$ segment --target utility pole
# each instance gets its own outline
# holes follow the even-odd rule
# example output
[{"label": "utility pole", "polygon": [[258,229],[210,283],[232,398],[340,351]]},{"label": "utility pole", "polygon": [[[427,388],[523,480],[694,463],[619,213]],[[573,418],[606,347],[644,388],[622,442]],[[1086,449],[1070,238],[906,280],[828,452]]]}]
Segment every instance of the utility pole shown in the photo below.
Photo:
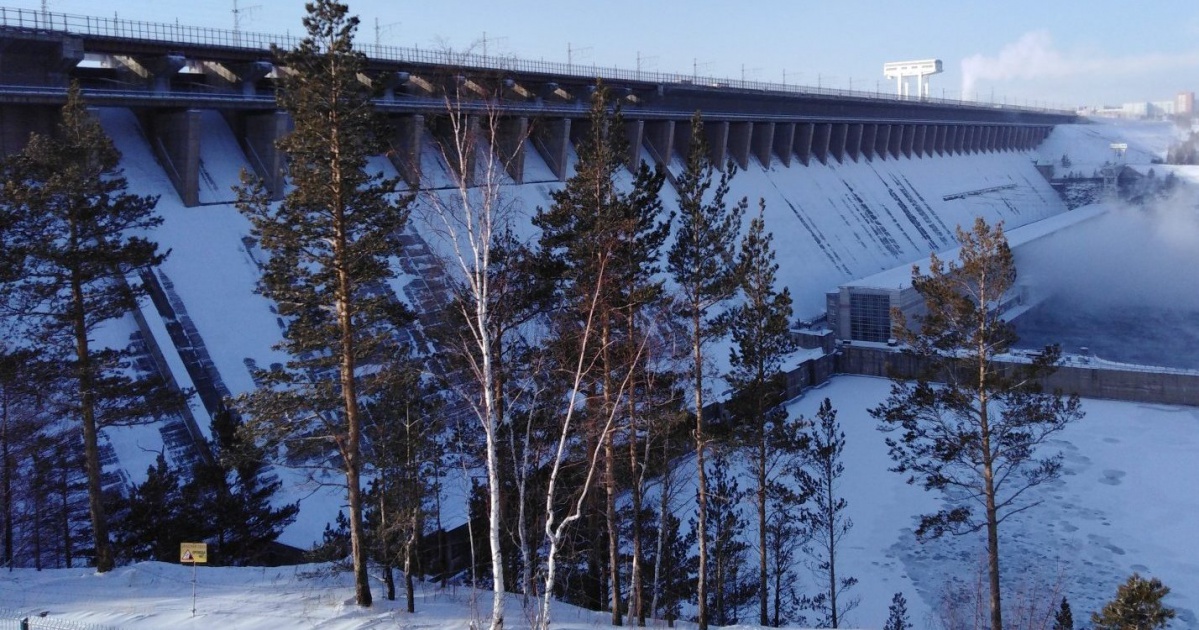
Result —
[{"label": "utility pole", "polygon": [[573,67],[573,57],[575,53],[589,51],[593,47],[588,47],[578,48],[572,47],[572,45],[569,41],[567,47],[568,66],[568,70]]},{"label": "utility pole", "polygon": [[482,49],[482,55],[485,60],[488,56],[488,42],[495,43],[502,42],[508,38],[505,36],[488,38],[487,32],[485,30],[482,35],[482,39],[480,41]]},{"label": "utility pole", "polygon": [[657,60],[657,56],[647,57],[641,55],[640,51],[637,51],[636,63],[637,77],[640,80],[643,67],[647,62],[652,62]]},{"label": "utility pole", "polygon": [[385,25],[381,25],[377,16],[374,20],[375,41],[374,42],[377,54],[380,47],[383,33],[389,31],[394,27],[399,26],[402,22],[395,22]]},{"label": "utility pole", "polygon": [[247,7],[243,7],[239,8],[238,0],[233,0],[233,29],[234,45],[240,45],[240,34],[243,15],[247,16],[252,12],[261,8],[261,5],[255,5]]}]

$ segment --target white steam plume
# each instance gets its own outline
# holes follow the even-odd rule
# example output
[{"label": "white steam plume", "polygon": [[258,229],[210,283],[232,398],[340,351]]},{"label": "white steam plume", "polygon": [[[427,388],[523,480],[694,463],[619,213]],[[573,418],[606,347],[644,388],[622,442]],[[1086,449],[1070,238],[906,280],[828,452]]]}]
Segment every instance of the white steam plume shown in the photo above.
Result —
[{"label": "white steam plume", "polygon": [[962,98],[973,98],[979,81],[996,80],[1051,78],[1085,74],[1122,75],[1167,69],[1199,66],[1199,51],[1172,54],[1156,53],[1123,57],[1102,57],[1060,51],[1056,48],[1048,31],[1040,30],[1026,33],[1014,42],[1007,44],[994,56],[976,54],[962,60]]}]

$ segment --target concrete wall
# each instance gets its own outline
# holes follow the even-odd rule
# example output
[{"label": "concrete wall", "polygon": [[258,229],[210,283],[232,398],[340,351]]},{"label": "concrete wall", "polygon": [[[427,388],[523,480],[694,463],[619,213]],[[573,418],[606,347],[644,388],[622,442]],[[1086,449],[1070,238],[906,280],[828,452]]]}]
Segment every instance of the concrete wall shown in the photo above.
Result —
[{"label": "concrete wall", "polygon": [[2,105],[0,109],[0,156],[7,156],[21,151],[28,142],[30,134],[50,135],[56,128],[59,118],[58,110],[42,106],[18,105]]},{"label": "concrete wall", "polygon": [[[1082,397],[1162,404],[1199,406],[1199,373],[1148,369],[1115,369],[1082,365],[1061,366],[1056,372],[1044,381],[1046,387]],[[918,373],[923,364],[915,357],[894,348],[857,345],[843,345],[836,354],[835,367],[836,373],[884,377]]]}]

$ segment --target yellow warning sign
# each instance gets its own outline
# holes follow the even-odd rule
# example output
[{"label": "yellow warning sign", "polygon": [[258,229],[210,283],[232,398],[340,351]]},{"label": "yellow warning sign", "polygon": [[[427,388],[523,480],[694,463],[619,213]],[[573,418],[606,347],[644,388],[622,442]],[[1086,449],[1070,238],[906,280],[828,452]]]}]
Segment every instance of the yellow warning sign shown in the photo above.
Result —
[{"label": "yellow warning sign", "polygon": [[181,543],[180,550],[181,563],[190,563],[194,564],[201,563],[207,563],[207,547],[206,543],[186,543]]}]

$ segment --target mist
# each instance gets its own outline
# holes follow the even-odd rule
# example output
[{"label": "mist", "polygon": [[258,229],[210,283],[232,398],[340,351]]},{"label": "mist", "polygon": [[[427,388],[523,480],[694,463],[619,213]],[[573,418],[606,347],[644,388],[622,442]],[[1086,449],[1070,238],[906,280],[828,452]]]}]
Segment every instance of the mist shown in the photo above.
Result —
[{"label": "mist", "polygon": [[1035,295],[1054,297],[1058,304],[1066,303],[1078,310],[1091,312],[1136,309],[1163,311],[1199,311],[1199,193],[1193,185],[1181,183],[1169,197],[1141,206],[1122,205],[1090,221],[1019,247],[1014,252],[1020,284],[1029,286]]}]

